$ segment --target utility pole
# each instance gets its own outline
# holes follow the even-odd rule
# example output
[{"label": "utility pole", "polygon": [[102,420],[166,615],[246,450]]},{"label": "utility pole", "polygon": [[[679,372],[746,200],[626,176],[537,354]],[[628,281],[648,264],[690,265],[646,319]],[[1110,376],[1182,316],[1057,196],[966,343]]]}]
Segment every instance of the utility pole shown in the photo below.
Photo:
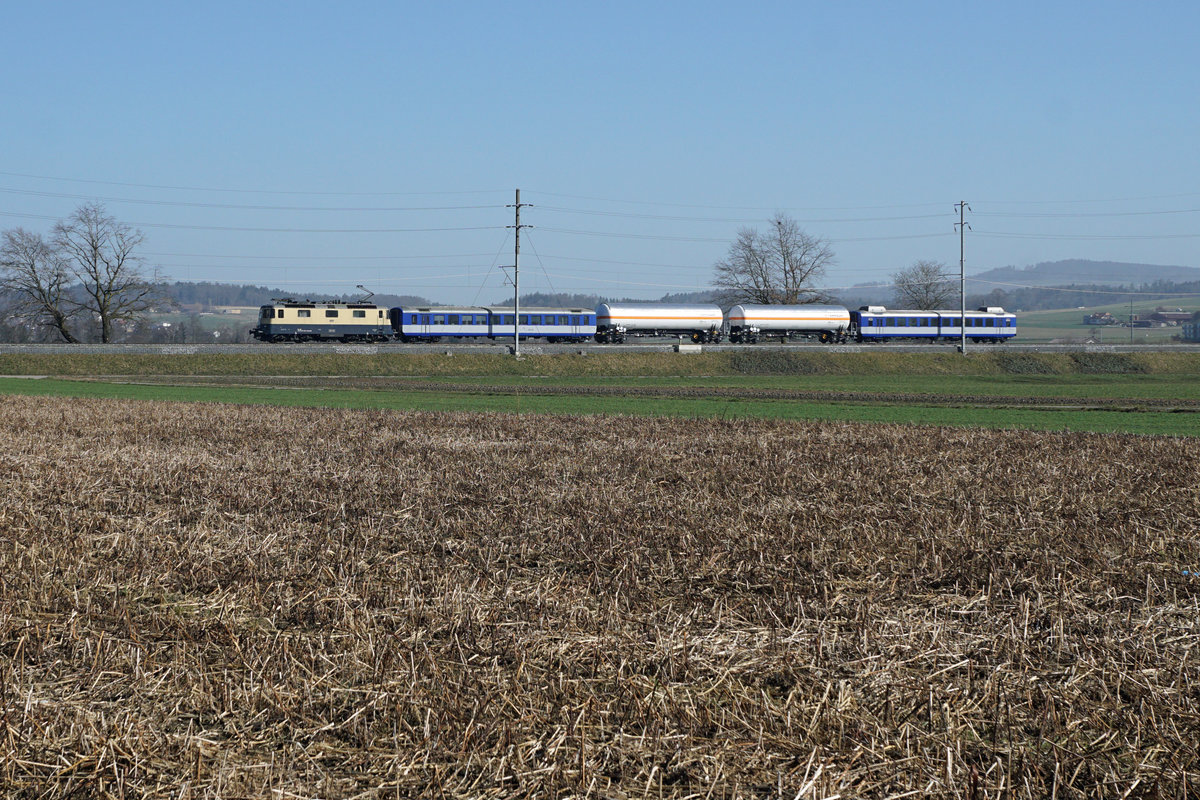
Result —
[{"label": "utility pole", "polygon": [[518,187],[515,193],[515,203],[507,207],[515,208],[515,226],[507,226],[514,230],[515,240],[513,273],[514,295],[514,357],[519,357],[520,353],[519,346],[519,262],[520,242],[520,230],[524,227],[533,227],[529,225],[520,225],[520,211],[523,206],[527,206],[531,204],[522,204],[520,200],[520,191]]},{"label": "utility pole", "polygon": [[965,211],[971,209],[965,201],[960,201],[955,207],[959,213],[960,219],[956,226],[960,235],[960,352],[966,354],[966,334],[965,329],[966,325],[965,282],[965,230],[969,228],[969,224],[965,222]]}]

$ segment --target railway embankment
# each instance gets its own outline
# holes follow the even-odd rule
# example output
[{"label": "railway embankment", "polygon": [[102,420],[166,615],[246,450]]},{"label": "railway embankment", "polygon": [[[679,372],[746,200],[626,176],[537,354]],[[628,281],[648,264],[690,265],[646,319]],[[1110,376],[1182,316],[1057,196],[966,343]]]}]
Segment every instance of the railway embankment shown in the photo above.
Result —
[{"label": "railway embankment", "polygon": [[23,351],[0,349],[0,375],[99,376],[251,376],[545,376],[686,376],[791,375],[1137,375],[1200,375],[1200,349],[1127,351],[1109,350],[1038,351],[982,348],[964,355],[944,348],[939,352],[922,349],[763,348],[709,349],[699,353],[600,349],[528,353],[517,359],[489,349],[479,353],[466,348],[426,352],[409,352],[362,347],[331,350],[323,348],[257,349],[251,352],[120,352],[88,350]]}]

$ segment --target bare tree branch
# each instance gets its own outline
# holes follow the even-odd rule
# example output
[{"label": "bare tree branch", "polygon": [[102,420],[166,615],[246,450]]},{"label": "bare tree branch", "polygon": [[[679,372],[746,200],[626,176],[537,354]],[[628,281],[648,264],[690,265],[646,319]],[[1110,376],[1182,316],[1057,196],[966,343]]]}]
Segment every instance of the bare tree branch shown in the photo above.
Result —
[{"label": "bare tree branch", "polygon": [[740,230],[726,257],[714,265],[714,284],[723,305],[731,305],[741,302],[790,305],[821,302],[827,299],[813,285],[834,262],[834,255],[827,242],[805,232],[794,219],[778,212],[770,221],[769,233],[764,234],[753,228],[744,228]]},{"label": "bare tree branch", "polygon": [[907,268],[901,270],[891,276],[894,287],[894,298],[898,307],[924,310],[944,308],[950,303],[955,294],[955,288],[945,264],[929,260],[919,260]]},{"label": "bare tree branch", "polygon": [[81,284],[84,297],[78,308],[93,313],[99,322],[102,342],[112,342],[114,322],[138,319],[157,305],[167,301],[157,281],[152,281],[143,274],[143,261],[137,251],[144,241],[143,234],[107,214],[103,205],[95,203],[81,205],[70,218],[57,224],[54,229],[54,243]]},{"label": "bare tree branch", "polygon": [[10,297],[10,314],[31,323],[52,328],[68,343],[78,343],[70,328],[70,322],[76,310],[69,294],[70,274],[60,255],[38,234],[17,228],[4,231],[0,252],[0,291]]}]

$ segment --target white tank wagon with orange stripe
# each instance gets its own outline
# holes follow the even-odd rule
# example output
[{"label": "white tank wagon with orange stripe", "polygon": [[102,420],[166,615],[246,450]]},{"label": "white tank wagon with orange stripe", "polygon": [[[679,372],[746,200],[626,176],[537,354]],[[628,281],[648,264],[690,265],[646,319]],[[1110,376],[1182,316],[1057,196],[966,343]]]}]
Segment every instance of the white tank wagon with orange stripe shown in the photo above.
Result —
[{"label": "white tank wagon with orange stripe", "polygon": [[823,343],[846,342],[850,326],[850,313],[846,307],[831,305],[772,305],[743,304],[734,306],[729,310],[728,321],[730,341],[734,343],[754,343],[762,336],[795,337],[816,337]]},{"label": "white tank wagon with orange stripe", "polygon": [[630,303],[601,303],[596,307],[597,343],[620,343],[628,336],[686,336],[694,343],[715,343],[720,341],[724,320],[720,306],[706,304]]}]

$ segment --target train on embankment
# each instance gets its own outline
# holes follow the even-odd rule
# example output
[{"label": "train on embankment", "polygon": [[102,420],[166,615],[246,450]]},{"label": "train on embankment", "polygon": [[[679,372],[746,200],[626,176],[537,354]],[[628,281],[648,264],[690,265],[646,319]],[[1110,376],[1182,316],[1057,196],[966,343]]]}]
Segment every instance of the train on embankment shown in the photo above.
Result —
[{"label": "train on embankment", "polygon": [[717,304],[601,303],[595,309],[531,307],[514,312],[513,306],[434,306],[386,308],[370,302],[328,302],[282,299],[261,307],[257,323],[249,335],[266,342],[425,342],[487,340],[511,338],[540,339],[550,343],[563,342],[618,344],[634,337],[669,337],[686,339],[694,343],[718,343],[725,339],[736,344],[813,338],[823,343],[956,340],[964,337],[978,343],[1000,343],[1014,338],[1017,331],[1016,315],[994,306],[961,313],[957,310],[890,310],[883,306],[868,305],[855,310],[836,305],[780,305],[738,304],[724,312]]}]

